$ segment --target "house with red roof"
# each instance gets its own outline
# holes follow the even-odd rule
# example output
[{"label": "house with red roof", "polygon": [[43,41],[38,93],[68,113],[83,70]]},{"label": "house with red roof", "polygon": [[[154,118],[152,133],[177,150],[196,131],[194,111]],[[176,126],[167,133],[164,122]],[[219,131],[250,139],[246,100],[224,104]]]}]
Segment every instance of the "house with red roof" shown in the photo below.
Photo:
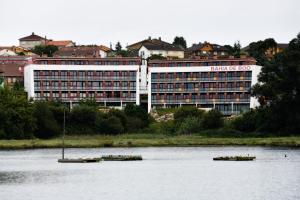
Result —
[{"label": "house with red roof", "polygon": [[19,46],[29,49],[33,49],[36,46],[41,45],[45,45],[48,41],[45,35],[45,37],[40,37],[42,36],[36,35],[33,31],[31,35],[30,35],[19,39]]}]

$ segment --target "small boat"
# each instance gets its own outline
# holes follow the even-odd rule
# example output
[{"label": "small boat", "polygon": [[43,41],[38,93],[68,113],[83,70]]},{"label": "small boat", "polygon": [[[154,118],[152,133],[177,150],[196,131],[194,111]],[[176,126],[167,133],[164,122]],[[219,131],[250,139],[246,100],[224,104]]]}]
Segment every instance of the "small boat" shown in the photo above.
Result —
[{"label": "small boat", "polygon": [[212,159],[215,161],[252,161],[256,159],[256,157],[254,156],[227,156],[223,157],[216,157]]},{"label": "small boat", "polygon": [[61,163],[89,163],[100,162],[101,158],[83,158],[71,159],[65,158],[63,159],[58,159],[58,162]]},{"label": "small boat", "polygon": [[137,161],[142,160],[142,156],[136,155],[109,155],[105,156],[102,156],[101,159],[105,161]]}]

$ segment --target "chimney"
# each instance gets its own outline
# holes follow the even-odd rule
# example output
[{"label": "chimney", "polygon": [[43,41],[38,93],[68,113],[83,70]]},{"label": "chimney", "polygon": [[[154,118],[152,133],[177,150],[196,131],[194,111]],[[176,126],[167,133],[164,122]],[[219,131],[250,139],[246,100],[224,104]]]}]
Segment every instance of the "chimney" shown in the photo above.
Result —
[{"label": "chimney", "polygon": [[110,41],[110,48],[112,51],[112,43]]},{"label": "chimney", "polygon": [[32,35],[34,35],[34,32],[32,32]]},{"label": "chimney", "polygon": [[148,40],[151,40],[151,36],[150,37],[149,35]]},{"label": "chimney", "polygon": [[161,37],[159,37],[159,41],[161,41]]}]

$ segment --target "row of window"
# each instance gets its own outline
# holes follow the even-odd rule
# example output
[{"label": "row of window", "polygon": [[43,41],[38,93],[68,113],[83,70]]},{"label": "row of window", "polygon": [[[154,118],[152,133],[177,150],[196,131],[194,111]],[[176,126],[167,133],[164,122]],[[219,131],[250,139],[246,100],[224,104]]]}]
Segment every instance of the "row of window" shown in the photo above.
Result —
[{"label": "row of window", "polygon": [[227,93],[207,94],[209,95],[204,94],[200,94],[200,95],[194,93],[192,94],[174,94],[176,95],[170,94],[157,94],[159,95],[152,94],[151,97],[152,100],[179,100],[196,99],[237,99],[250,99],[251,95],[248,93]]},{"label": "row of window", "polygon": [[35,95],[36,98],[46,97],[61,98],[76,98],[78,97],[83,98],[87,97],[92,98],[96,97],[103,98],[134,98],[136,97],[136,93],[132,92],[91,92],[60,92],[62,93],[56,92],[46,92],[40,93],[42,92],[36,92]]},{"label": "row of window", "polygon": [[244,81],[246,82],[240,81],[236,81],[238,82],[228,82],[206,83],[166,83],[168,84],[162,83],[157,84],[153,83],[151,84],[151,88],[154,89],[178,89],[180,88],[185,89],[204,88],[228,88],[241,87],[250,88],[251,86],[251,82],[249,81]]},{"label": "row of window", "polygon": [[184,66],[182,67],[191,66],[223,66],[240,65],[250,65],[255,64],[255,62],[247,61],[214,61],[210,62],[181,62],[157,63],[150,63],[149,66],[154,67],[179,67]]},{"label": "row of window", "polygon": [[252,75],[252,72],[250,71],[236,71],[234,72],[186,72],[168,73],[153,73],[151,74],[151,78],[152,80],[159,79],[167,79],[186,78],[223,78],[242,77],[249,77],[249,79]]},{"label": "row of window", "polygon": [[137,65],[140,63],[136,61],[90,61],[76,60],[78,61],[72,60],[67,61],[61,60],[63,61],[57,60],[46,61],[44,60],[39,60],[35,62],[39,64],[46,64],[44,65],[53,64],[70,65]]},{"label": "row of window", "polygon": [[79,76],[83,77],[84,76],[112,76],[116,77],[123,76],[129,76],[131,77],[136,76],[136,71],[65,71],[67,70],[61,71],[54,71],[46,70],[40,71],[36,70],[34,71],[34,75],[35,77],[42,76]]},{"label": "row of window", "polygon": [[112,81],[107,82],[87,81],[89,82],[75,81],[50,81],[45,81],[41,82],[39,81],[35,81],[34,84],[35,87],[39,87],[43,86],[48,87],[52,86],[53,87],[69,87],[67,86],[76,87],[136,87],[136,82],[129,82],[125,81],[121,82],[110,82]]}]

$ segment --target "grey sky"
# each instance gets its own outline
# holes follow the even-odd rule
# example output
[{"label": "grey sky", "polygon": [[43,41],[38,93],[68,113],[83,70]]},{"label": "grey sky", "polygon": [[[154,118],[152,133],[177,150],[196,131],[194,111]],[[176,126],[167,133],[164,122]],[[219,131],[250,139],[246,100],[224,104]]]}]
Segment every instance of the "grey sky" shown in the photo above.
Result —
[{"label": "grey sky", "polygon": [[146,38],[150,36],[157,37],[161,36],[163,40],[171,42],[176,35],[185,37],[189,45],[202,41],[208,41],[221,44],[232,44],[238,39],[244,47],[250,42],[272,37],[278,42],[288,42],[300,32],[300,0],[294,0],[180,0],[47,0],[0,0],[0,46],[7,45],[18,45],[18,39],[34,32],[38,35],[57,40],[71,39],[78,44],[103,44],[107,45],[121,41],[123,46]]}]

